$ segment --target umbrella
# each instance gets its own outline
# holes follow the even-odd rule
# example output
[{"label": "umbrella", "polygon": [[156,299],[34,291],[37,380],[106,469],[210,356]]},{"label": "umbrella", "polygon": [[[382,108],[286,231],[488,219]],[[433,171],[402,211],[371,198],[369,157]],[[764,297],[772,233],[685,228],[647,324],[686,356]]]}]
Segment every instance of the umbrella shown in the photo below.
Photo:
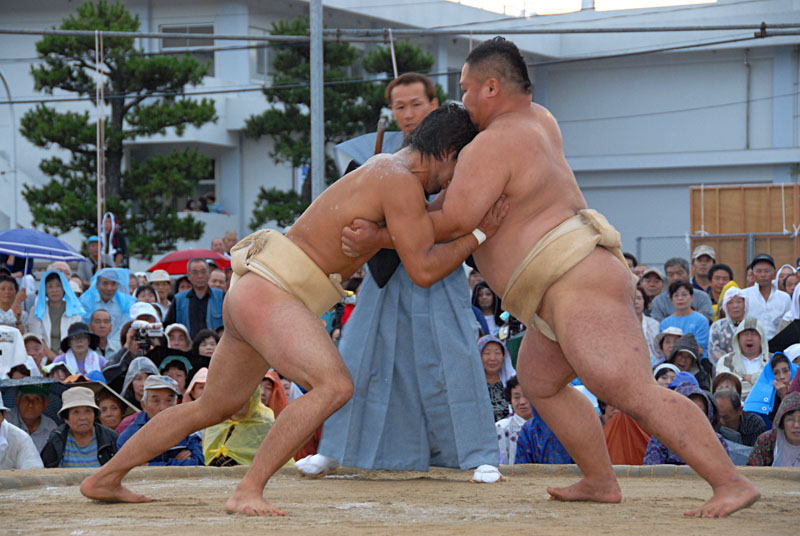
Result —
[{"label": "umbrella", "polygon": [[65,242],[44,232],[33,229],[12,229],[0,232],[0,253],[11,255],[22,258],[29,258],[44,259],[54,261],[87,261],[83,256]]},{"label": "umbrella", "polygon": [[230,265],[230,259],[216,252],[206,249],[188,249],[174,252],[167,255],[147,270],[150,272],[160,269],[167,271],[170,275],[183,275],[187,273],[187,262],[194,258],[200,258],[214,263],[221,269],[227,269]]}]

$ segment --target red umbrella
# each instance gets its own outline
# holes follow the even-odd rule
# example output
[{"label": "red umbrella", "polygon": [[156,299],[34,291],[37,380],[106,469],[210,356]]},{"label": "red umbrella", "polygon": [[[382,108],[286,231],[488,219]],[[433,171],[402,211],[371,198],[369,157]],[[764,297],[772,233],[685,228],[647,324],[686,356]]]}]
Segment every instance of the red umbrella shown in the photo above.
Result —
[{"label": "red umbrella", "polygon": [[215,264],[221,269],[227,269],[230,265],[230,259],[214,251],[206,249],[188,249],[174,252],[167,255],[147,270],[150,272],[160,269],[166,270],[170,275],[185,275],[187,272],[187,262],[194,258],[199,258],[204,259]]}]

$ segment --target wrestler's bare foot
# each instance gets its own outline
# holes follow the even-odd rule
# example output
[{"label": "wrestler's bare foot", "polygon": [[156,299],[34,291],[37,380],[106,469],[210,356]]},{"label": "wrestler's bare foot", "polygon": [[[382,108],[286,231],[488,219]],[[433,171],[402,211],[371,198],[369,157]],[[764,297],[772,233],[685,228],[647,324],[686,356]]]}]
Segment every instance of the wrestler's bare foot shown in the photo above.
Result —
[{"label": "wrestler's bare foot", "polygon": [[226,501],[225,510],[229,513],[241,513],[250,516],[284,516],[286,513],[270,503],[265,501],[261,492],[257,492],[245,491],[237,489],[231,497]]},{"label": "wrestler's bare foot", "polygon": [[580,481],[572,485],[561,488],[552,488],[548,487],[547,490],[553,500],[566,501],[584,501],[610,503],[619,503],[621,500],[621,491],[616,479],[597,482],[591,482],[584,478]]},{"label": "wrestler's bare foot", "polygon": [[150,502],[149,498],[143,495],[137,494],[122,486],[119,480],[108,476],[102,476],[96,473],[87,478],[81,483],[80,488],[81,493],[88,498],[108,502],[120,502],[133,503]]},{"label": "wrestler's bare foot", "polygon": [[750,481],[743,477],[739,477],[728,485],[720,486],[714,489],[714,493],[711,499],[698,508],[685,511],[683,516],[692,517],[725,517],[737,511],[748,507],[755,503],[760,498],[760,494],[757,489]]}]

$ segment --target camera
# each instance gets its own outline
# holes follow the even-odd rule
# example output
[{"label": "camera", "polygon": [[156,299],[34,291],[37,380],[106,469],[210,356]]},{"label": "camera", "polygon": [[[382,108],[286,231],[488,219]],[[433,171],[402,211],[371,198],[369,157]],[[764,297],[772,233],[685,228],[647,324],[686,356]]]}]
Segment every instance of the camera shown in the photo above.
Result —
[{"label": "camera", "polygon": [[150,323],[141,320],[137,320],[132,323],[131,327],[134,331],[133,338],[139,348],[143,350],[149,349],[153,344],[152,339],[161,337],[164,335],[162,323]]}]

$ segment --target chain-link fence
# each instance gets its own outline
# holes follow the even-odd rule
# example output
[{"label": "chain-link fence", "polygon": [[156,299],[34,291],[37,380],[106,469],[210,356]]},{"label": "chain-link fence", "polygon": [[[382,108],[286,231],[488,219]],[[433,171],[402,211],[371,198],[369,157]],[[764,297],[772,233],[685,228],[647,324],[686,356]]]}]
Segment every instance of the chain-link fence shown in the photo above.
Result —
[{"label": "chain-link fence", "polygon": [[686,259],[690,259],[690,239],[689,235],[679,236],[645,236],[636,238],[636,246],[635,251],[631,252],[635,255],[639,263],[651,267],[656,267],[663,271],[663,266],[665,261],[673,257],[681,257]]}]

